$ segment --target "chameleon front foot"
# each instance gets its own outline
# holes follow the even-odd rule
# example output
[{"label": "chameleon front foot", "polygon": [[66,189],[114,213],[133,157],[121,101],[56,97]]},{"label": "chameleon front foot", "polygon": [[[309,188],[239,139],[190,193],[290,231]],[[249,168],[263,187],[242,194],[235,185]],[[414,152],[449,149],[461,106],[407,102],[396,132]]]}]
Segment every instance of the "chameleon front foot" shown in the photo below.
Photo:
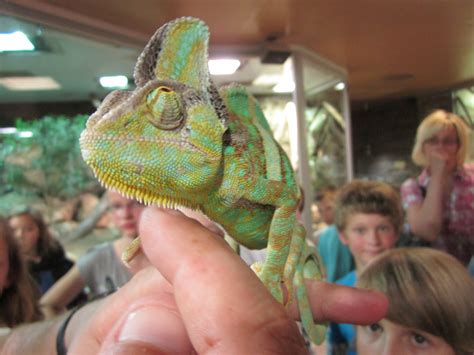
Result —
[{"label": "chameleon front foot", "polygon": [[121,256],[121,258],[124,264],[128,267],[131,260],[137,255],[141,248],[141,244],[139,236],[138,236],[129,244],[123,252]]}]

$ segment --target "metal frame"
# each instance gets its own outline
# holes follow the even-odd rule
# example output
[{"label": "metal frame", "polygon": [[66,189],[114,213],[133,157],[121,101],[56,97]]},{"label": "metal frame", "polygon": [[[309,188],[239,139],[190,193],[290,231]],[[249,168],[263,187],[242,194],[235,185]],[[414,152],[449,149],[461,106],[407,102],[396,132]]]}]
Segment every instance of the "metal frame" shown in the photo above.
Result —
[{"label": "metal frame", "polygon": [[[326,70],[334,73],[337,78],[324,83],[311,92],[314,93],[321,92],[333,86],[341,81],[346,83],[347,76],[347,72],[342,68],[320,56],[302,47],[292,47],[293,78],[295,83],[295,90],[293,94],[293,99],[296,109],[297,128],[298,166],[298,172],[301,186],[304,190],[306,195],[304,208],[302,216],[304,225],[309,236],[313,233],[312,224],[311,206],[313,193],[310,178],[307,147],[307,129],[305,119],[305,114],[306,102],[303,78],[304,60],[310,61],[316,66],[322,67]],[[352,137],[349,94],[346,86],[342,93],[342,97],[341,102],[342,112],[346,125],[345,135],[346,149],[346,163],[347,177],[348,181],[353,180],[353,162]]]}]

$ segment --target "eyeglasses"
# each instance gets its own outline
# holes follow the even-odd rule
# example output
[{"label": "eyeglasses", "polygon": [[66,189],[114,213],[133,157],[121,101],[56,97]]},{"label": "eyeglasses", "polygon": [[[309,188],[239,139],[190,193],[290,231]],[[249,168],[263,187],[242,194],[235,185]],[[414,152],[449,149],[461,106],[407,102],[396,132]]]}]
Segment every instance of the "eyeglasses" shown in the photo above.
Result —
[{"label": "eyeglasses", "polygon": [[444,139],[439,139],[436,137],[432,137],[432,138],[425,140],[424,143],[425,143],[432,146],[436,146],[440,145],[444,146],[451,147],[455,145],[458,145],[459,143],[457,139],[448,138]]},{"label": "eyeglasses", "polygon": [[110,210],[115,211],[123,210],[128,209],[133,209],[131,210],[142,208],[144,207],[144,205],[136,201],[128,201],[124,202],[120,202],[114,203],[109,207]]}]

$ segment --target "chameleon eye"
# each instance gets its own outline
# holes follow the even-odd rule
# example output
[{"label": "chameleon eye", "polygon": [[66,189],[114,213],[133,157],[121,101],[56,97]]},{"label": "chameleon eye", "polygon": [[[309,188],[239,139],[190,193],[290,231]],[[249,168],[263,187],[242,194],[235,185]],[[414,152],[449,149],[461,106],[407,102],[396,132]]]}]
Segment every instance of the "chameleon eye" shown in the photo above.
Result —
[{"label": "chameleon eye", "polygon": [[159,129],[168,130],[172,130],[180,127],[184,119],[184,113],[181,101],[177,93],[168,87],[160,86],[149,93],[147,97],[147,103],[151,114],[147,117],[150,123]]}]

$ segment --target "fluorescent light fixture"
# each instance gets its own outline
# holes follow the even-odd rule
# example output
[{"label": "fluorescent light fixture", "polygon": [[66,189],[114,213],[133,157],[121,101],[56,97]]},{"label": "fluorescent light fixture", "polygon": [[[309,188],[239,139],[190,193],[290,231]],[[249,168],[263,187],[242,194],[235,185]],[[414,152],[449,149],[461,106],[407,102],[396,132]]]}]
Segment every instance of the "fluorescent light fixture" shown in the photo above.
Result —
[{"label": "fluorescent light fixture", "polygon": [[6,77],[0,78],[0,85],[4,86],[8,89],[12,91],[22,91],[45,90],[55,90],[60,88],[60,86],[55,80],[50,77],[26,76],[22,77]]},{"label": "fluorescent light fixture", "polygon": [[6,134],[4,135],[11,134],[15,134],[17,132],[17,128],[13,127],[4,127],[0,128],[0,134]]},{"label": "fluorescent light fixture", "polygon": [[34,45],[32,43],[24,33],[20,31],[18,31],[11,33],[0,33],[0,52],[9,51],[31,51],[35,49]]},{"label": "fluorescent light fixture", "polygon": [[116,76],[103,76],[99,78],[99,81],[102,87],[107,88],[124,88],[128,86],[128,79],[126,76],[122,75],[118,75]]},{"label": "fluorescent light fixture", "polygon": [[33,132],[29,131],[18,131],[18,129],[14,127],[2,127],[4,128],[0,128],[0,134],[17,134],[18,137],[23,138],[29,138],[33,136]]},{"label": "fluorescent light fixture", "polygon": [[345,89],[345,84],[344,82],[340,82],[334,86],[334,90],[339,91],[341,91]]},{"label": "fluorescent light fixture", "polygon": [[23,138],[29,138],[33,136],[33,132],[29,131],[21,131],[17,133],[18,137]]},{"label": "fluorescent light fixture", "polygon": [[209,60],[208,63],[209,70],[211,75],[229,75],[235,73],[241,64],[239,60],[235,59],[216,59],[212,60]]},{"label": "fluorescent light fixture", "polygon": [[273,86],[278,84],[282,79],[282,75],[280,74],[261,74],[251,83],[255,86]]},{"label": "fluorescent light fixture", "polygon": [[293,81],[289,80],[283,80],[273,87],[273,92],[278,93],[289,93],[293,92],[295,88],[295,84]]}]

